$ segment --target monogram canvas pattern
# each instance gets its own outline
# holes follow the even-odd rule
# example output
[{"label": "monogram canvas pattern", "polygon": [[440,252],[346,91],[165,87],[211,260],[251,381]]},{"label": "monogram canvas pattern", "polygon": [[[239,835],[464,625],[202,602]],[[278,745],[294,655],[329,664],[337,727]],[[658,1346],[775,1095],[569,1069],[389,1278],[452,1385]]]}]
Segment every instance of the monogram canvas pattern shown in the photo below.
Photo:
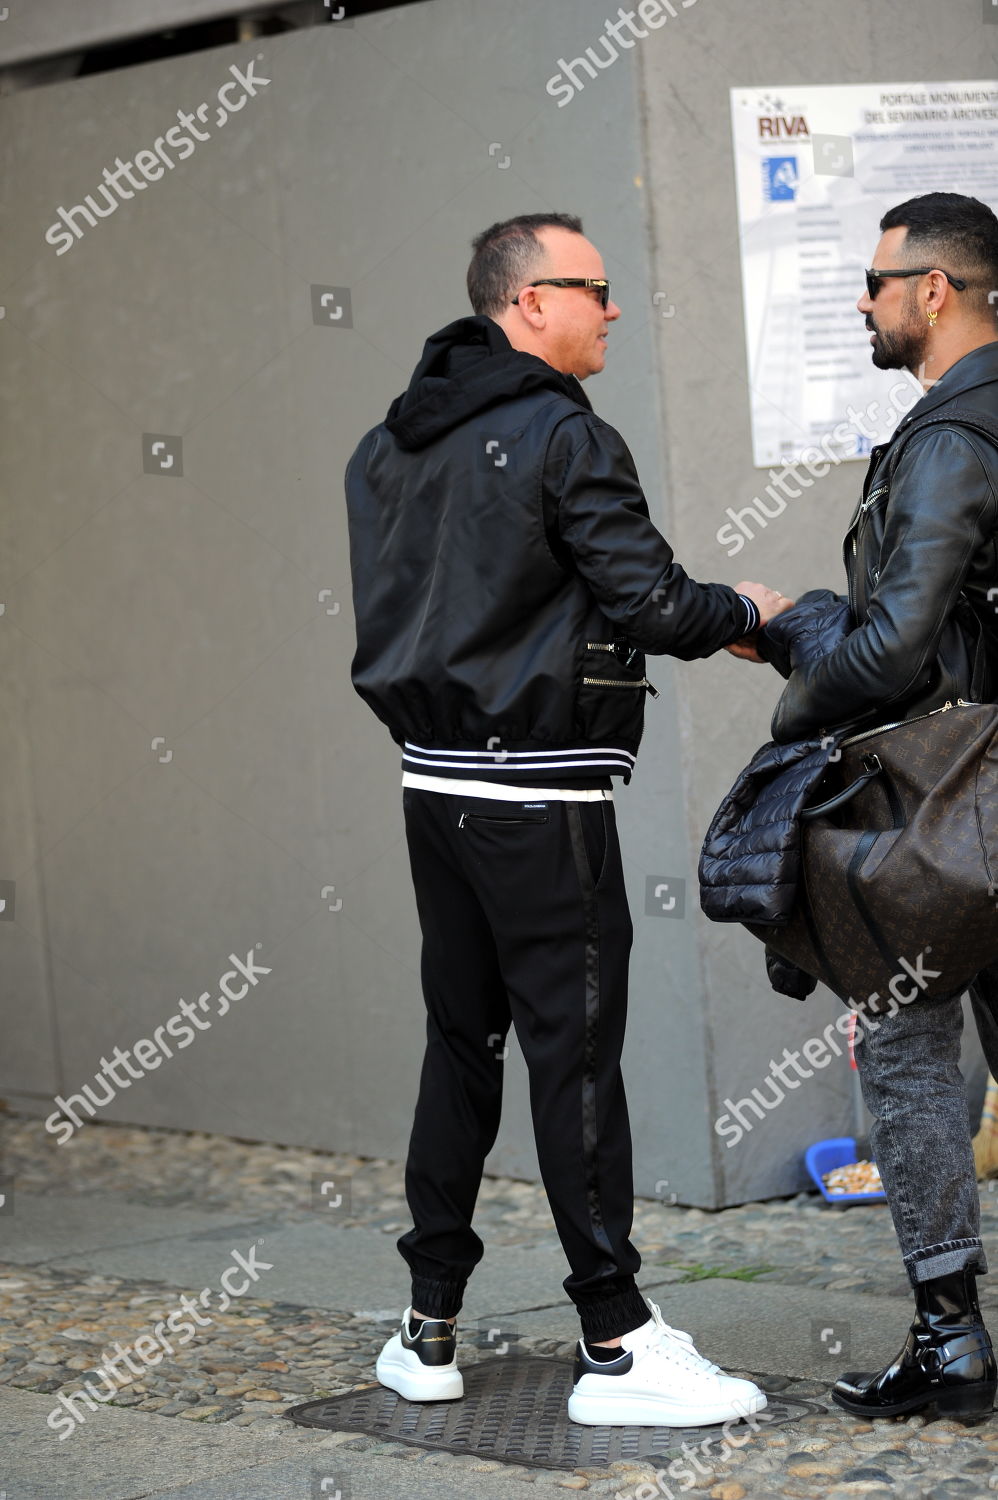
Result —
[{"label": "monogram canvas pattern", "polygon": [[928,998],[946,998],[960,993],[981,969],[998,958],[998,706],[959,706],[868,737],[842,751],[841,760],[830,767],[816,801],[855,781],[876,754],[884,770],[838,810],[804,825],[802,840],[803,879],[789,924],[751,928],[775,950],[827,984],[837,994],[875,1012],[916,991]]}]

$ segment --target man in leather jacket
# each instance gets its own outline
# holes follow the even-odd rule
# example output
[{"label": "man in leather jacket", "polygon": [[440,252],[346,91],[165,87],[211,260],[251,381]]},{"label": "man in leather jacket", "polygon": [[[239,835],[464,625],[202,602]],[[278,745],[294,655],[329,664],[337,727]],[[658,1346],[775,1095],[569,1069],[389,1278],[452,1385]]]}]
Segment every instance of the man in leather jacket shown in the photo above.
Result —
[{"label": "man in leather jacket", "polygon": [[[931,193],[902,204],[885,215],[866,294],[856,304],[870,331],[873,362],[881,369],[908,368],[925,390],[889,442],[874,448],[862,496],[844,539],[851,628],[822,654],[812,649],[821,628],[807,595],[798,608],[809,650],[794,650],[795,612],[791,610],[757,641],[758,652],[790,674],[773,719],[773,738],[785,743],[848,724],[860,728],[914,717],[961,698],[969,700],[976,656],[983,672],[979,701],[993,701],[998,687],[998,368],[998,219],[986,205],[960,194]],[[875,1121],[871,1137],[916,1302],[916,1318],[898,1359],[877,1374],[844,1374],[832,1392],[839,1405],[860,1416],[885,1416],[929,1407],[970,1418],[990,1412],[996,1387],[996,1362],[978,1305],[975,1278],[988,1269],[980,1237],[979,1202],[965,1093],[959,1067],[962,1009],[959,995],[947,1001],[920,999],[857,1029],[856,1055],[866,1104]],[[971,992],[975,1017],[992,1073],[998,1073],[998,972],[998,967],[980,975]],[[930,416],[941,419],[908,440],[890,481],[887,474],[895,446],[912,425]],[[969,424],[981,420],[992,436]]]},{"label": "man in leather jacket", "polygon": [[359,445],[348,466],[346,484],[357,645],[351,680],[402,749],[404,819],[420,924],[427,1039],[404,1180],[414,1226],[396,1243],[411,1272],[412,1304],[377,1362],[378,1379],[410,1400],[452,1400],[464,1394],[453,1330],[467,1281],[484,1248],[470,1225],[485,1162],[499,1129],[506,1034],[513,1024],[527,1065],[538,1163],[571,1272],[564,1284],[582,1324],[569,1415],[581,1423],[710,1424],[766,1405],[754,1384],[725,1376],[645,1302],[634,1281],[641,1260],[629,1238],[633,1200],[629,1122],[620,1068],[632,932],[614,816],[611,775],[630,778],[642,730],[645,695],[644,652],[701,658],[752,632],[790,602],[760,585],[702,585],[689,578],[652,522],[625,442],[592,411],[579,381],[603,369],[609,327],[618,317],[601,258],[574,216],[529,215],[493,226],[477,238],[467,284],[474,312],[429,338],[408,389]]}]

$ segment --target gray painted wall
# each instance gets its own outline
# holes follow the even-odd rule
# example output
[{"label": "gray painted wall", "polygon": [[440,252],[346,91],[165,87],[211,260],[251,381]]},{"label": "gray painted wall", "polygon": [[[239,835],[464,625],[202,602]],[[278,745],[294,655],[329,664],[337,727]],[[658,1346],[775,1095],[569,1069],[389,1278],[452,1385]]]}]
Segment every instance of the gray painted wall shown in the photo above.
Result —
[{"label": "gray painted wall", "polygon": [[[746,572],[792,590],[838,578],[837,542],[862,470],[833,473],[732,563],[713,538],[725,507],[753,494],[727,91],[729,84],[918,77],[927,0],[795,6],[698,4],[624,56],[561,110],[544,83],[601,33],[608,8],[591,0],[542,7],[523,0],[436,0],[431,4],[18,94],[0,102],[9,209],[0,251],[0,481],[7,499],[0,518],[0,882],[0,957],[1,1091],[14,1105],[48,1114],[54,1094],[76,1093],[116,1046],[128,1048],[206,993],[195,1041],[120,1090],[100,1116],[397,1158],[405,1154],[423,1033],[417,926],[402,829],[397,749],[348,683],[353,642],[342,472],[353,446],[406,381],[426,335],[463,312],[469,238],[496,218],[551,206],[579,212],[603,252],[624,316],[614,329],[607,372],[588,386],[595,406],[630,442],[655,516],[694,575],[734,582]],[[701,834],[720,796],[767,731],[778,679],[725,658],[689,666],[658,659],[638,772],[616,800],[636,934],[626,1066],[639,1191],[708,1206],[797,1190],[802,1146],[851,1125],[847,1069],[828,1069],[729,1152],[711,1129],[721,1101],[762,1082],[769,1061],[838,1014],[829,995],[799,1007],[768,992],[759,945],[745,933],[712,928],[699,914],[694,877]],[[222,125],[207,111],[204,142],[58,256],[45,230],[100,183],[102,169],[145,149],[252,60],[264,86]],[[513,1046],[504,1126],[489,1167],[535,1177],[525,1078]],[[967,24],[935,37],[934,73],[978,77],[983,35],[967,1]],[[250,950],[271,972],[221,1016],[217,980]],[[687,881],[684,918],[644,915],[648,882]],[[335,292],[347,316],[314,322],[312,286]],[[665,320],[652,299],[663,289],[677,311]]]},{"label": "gray painted wall", "polygon": [[[830,7],[817,0],[748,6],[701,1],[638,47],[655,286],[666,288],[676,315],[655,325],[661,403],[658,417],[667,455],[668,525],[678,552],[706,576],[761,578],[791,595],[816,586],[844,587],[840,542],[861,485],[864,465],[850,462],[830,471],[731,560],[715,538],[727,508],[749,504],[767,475],[753,467],[728,90],[738,86],[906,81],[921,78],[956,79],[994,76],[998,29],[983,23],[980,0],[953,0],[944,31],[928,57],[919,39],[938,14],[926,0],[896,0],[880,6],[849,0]],[[803,1006],[772,993],[764,981],[761,947],[748,933],[713,927],[696,911],[710,1060],[706,1082],[712,1118],[763,1082],[768,1061],[823,1030],[841,1011],[835,998],[822,989]],[[692,872],[703,831],[733,777],[768,734],[768,716],[780,681],[765,667],[737,667],[723,655],[703,664],[676,664]],[[834,1064],[794,1091],[734,1149],[713,1137],[716,1200],[723,1203],[785,1191],[796,1181],[794,1149],[827,1135],[852,1132],[846,1066]],[[975,1032],[964,1057],[978,1107],[985,1074]],[[588,89],[563,112],[581,114],[593,101]],[[880,233],[871,213],[870,254]]]}]

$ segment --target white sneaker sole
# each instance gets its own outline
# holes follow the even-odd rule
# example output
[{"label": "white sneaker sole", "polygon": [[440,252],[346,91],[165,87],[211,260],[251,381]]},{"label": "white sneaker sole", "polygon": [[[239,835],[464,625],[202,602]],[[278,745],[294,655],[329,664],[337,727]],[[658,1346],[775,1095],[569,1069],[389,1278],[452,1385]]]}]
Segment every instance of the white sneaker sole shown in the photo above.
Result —
[{"label": "white sneaker sole", "polygon": [[650,1393],[643,1395],[634,1392],[608,1393],[589,1393],[573,1391],[568,1401],[568,1419],[581,1425],[605,1426],[626,1425],[675,1427],[712,1425],[742,1418],[767,1408],[767,1399],[764,1394],[708,1404],[676,1401]]},{"label": "white sneaker sole", "polygon": [[380,1383],[395,1391],[405,1399],[411,1401],[445,1401],[458,1399],[464,1396],[463,1376],[458,1369],[425,1367],[417,1372],[404,1363],[382,1354],[376,1362],[376,1376]]}]

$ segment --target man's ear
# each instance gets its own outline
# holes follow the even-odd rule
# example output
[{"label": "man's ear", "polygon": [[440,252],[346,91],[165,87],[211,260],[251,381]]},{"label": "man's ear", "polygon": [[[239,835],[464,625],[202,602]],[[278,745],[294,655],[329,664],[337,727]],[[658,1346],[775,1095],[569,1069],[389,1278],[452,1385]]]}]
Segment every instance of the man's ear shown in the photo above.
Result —
[{"label": "man's ear", "polygon": [[945,275],[941,272],[932,271],[930,279],[930,291],[927,305],[938,312],[944,304],[951,290]]},{"label": "man's ear", "polygon": [[544,314],[541,307],[539,293],[537,287],[527,286],[519,294],[517,304],[511,305],[510,312],[514,314],[518,313],[529,325],[532,329],[536,330],[544,326]]}]

